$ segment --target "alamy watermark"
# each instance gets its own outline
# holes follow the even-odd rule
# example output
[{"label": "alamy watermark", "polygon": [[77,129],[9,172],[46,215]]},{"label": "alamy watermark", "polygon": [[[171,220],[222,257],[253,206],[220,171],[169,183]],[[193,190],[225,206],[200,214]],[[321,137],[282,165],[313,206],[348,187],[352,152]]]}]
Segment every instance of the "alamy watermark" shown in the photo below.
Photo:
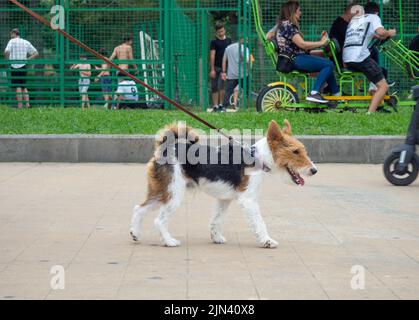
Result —
[{"label": "alamy watermark", "polygon": [[61,265],[53,265],[55,266],[51,267],[50,274],[53,275],[50,281],[50,285],[52,290],[64,290],[65,288],[65,270],[63,266]]},{"label": "alamy watermark", "polygon": [[365,288],[366,281],[365,274],[365,267],[361,265],[356,265],[351,268],[351,274],[355,274],[354,275],[351,280],[351,288],[354,290],[364,290]]},{"label": "alamy watermark", "polygon": [[52,29],[57,30],[59,29],[64,30],[65,28],[65,8],[60,5],[56,5],[51,8],[50,13],[52,16],[50,21],[50,25]]},{"label": "alamy watermark", "polygon": [[250,144],[263,137],[263,130],[258,129],[256,130],[247,129],[239,130],[235,129],[230,131],[224,130],[226,134],[235,138],[229,141],[221,137],[217,130],[210,130],[208,136],[205,132],[195,129],[189,130],[185,122],[179,122],[176,127],[156,135],[156,140],[159,146],[155,154],[156,162],[161,165],[167,164],[172,165],[177,163],[195,165],[199,164],[224,165],[240,165],[256,167],[263,167],[263,161],[261,156],[255,148]]}]

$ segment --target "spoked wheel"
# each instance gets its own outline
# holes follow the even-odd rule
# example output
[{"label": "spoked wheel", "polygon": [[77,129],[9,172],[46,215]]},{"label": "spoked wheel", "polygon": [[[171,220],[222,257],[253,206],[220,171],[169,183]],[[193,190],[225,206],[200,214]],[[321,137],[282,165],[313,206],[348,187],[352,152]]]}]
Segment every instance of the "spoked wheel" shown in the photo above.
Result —
[{"label": "spoked wheel", "polygon": [[294,104],[298,103],[298,98],[295,92],[286,86],[282,85],[275,85],[277,86],[267,87],[263,88],[259,94],[256,104],[257,110],[259,112],[270,112],[290,110],[296,110]]},{"label": "spoked wheel", "polygon": [[393,153],[393,154],[389,156],[386,160],[384,164],[384,173],[387,180],[391,183],[396,186],[407,186],[414,182],[418,176],[419,166],[415,157],[412,159],[407,168],[405,172],[399,172],[398,168],[398,164],[400,160],[400,154]]}]

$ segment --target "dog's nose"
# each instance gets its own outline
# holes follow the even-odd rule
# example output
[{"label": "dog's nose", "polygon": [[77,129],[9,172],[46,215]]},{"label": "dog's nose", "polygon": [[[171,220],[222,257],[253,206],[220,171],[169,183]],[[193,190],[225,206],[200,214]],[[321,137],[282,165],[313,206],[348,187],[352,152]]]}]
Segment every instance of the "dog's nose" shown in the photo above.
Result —
[{"label": "dog's nose", "polygon": [[312,174],[313,175],[314,175],[319,171],[315,168],[311,168],[310,170]]}]

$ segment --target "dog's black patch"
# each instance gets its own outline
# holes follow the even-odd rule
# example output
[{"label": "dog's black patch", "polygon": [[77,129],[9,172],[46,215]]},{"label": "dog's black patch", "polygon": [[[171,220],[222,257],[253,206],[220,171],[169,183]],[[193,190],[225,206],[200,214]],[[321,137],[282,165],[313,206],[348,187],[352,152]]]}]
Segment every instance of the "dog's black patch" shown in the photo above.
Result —
[{"label": "dog's black patch", "polygon": [[[186,143],[175,143],[176,156],[181,164],[184,171],[185,175],[192,179],[198,184],[201,177],[213,182],[220,181],[228,183],[235,187],[239,186],[242,180],[245,168],[254,166],[255,161],[251,151],[240,146],[231,144],[216,148],[205,145]],[[188,156],[178,156],[183,155],[193,154],[197,163],[191,163]]]}]

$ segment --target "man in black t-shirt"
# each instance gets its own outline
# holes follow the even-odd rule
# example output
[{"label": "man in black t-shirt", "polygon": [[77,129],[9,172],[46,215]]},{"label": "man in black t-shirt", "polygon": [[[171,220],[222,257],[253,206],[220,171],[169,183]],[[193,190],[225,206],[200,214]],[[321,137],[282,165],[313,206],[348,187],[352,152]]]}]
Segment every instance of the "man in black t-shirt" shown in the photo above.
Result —
[{"label": "man in black t-shirt", "polygon": [[223,81],[221,77],[222,65],[222,61],[224,54],[226,48],[233,43],[231,39],[226,37],[226,33],[225,28],[221,23],[217,23],[215,27],[216,33],[216,39],[211,41],[210,50],[210,78],[212,79],[212,83],[211,87],[213,107],[213,111],[216,111],[222,103],[224,99],[225,91],[225,81]]},{"label": "man in black t-shirt", "polygon": [[349,23],[353,17],[357,12],[352,13],[352,8],[357,4],[353,3],[347,6],[343,15],[339,16],[333,23],[329,35],[330,40],[336,39],[340,47],[337,51],[337,59],[341,68],[343,67],[343,63],[342,56],[344,44],[345,43],[346,33]]}]

